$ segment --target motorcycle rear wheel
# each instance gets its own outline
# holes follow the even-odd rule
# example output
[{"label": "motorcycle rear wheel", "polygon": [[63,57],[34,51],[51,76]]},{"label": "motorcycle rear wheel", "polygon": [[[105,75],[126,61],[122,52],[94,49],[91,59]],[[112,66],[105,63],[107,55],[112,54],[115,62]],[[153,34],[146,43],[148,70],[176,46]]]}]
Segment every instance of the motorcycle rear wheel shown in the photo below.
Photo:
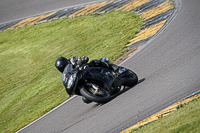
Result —
[{"label": "motorcycle rear wheel", "polygon": [[109,92],[105,91],[104,90],[104,94],[105,95],[101,96],[96,95],[89,91],[87,87],[82,87],[80,90],[81,95],[91,101],[99,103],[105,103],[111,100],[111,96]]},{"label": "motorcycle rear wheel", "polygon": [[126,83],[122,84],[129,87],[131,87],[137,84],[138,82],[138,77],[133,71],[128,69],[128,74],[123,77],[126,78],[127,82],[126,80]]}]

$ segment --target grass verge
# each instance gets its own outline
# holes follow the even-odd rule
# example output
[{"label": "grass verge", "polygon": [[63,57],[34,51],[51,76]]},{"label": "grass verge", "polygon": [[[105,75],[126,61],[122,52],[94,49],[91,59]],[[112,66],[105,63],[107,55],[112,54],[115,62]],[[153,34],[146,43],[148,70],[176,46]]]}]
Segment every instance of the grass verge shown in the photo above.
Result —
[{"label": "grass verge", "polygon": [[18,130],[44,114],[62,102],[69,98],[63,87],[61,80],[61,73],[58,72],[54,66],[54,62],[58,57],[63,56],[69,58],[73,56],[88,56],[92,60],[107,56],[112,62],[123,54],[121,51],[125,46],[135,35],[140,29],[142,25],[142,18],[137,14],[130,12],[116,11],[118,12],[111,12],[103,14],[92,14],[71,19],[66,18],[36,25],[31,25],[20,28],[0,32],[0,90],[0,132],[13,132]]},{"label": "grass verge", "polygon": [[178,110],[171,114],[167,116],[149,124],[143,127],[136,130],[129,132],[132,133],[172,133],[199,133],[200,131],[200,107],[200,97],[186,104],[182,104],[178,106],[177,107]]}]

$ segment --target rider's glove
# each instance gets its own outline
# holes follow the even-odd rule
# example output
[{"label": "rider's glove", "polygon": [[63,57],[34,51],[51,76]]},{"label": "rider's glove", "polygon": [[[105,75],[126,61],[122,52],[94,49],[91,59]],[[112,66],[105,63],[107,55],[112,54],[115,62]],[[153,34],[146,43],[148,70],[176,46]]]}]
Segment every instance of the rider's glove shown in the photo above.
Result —
[{"label": "rider's glove", "polygon": [[81,71],[89,67],[88,65],[83,65],[78,68],[80,71]]}]

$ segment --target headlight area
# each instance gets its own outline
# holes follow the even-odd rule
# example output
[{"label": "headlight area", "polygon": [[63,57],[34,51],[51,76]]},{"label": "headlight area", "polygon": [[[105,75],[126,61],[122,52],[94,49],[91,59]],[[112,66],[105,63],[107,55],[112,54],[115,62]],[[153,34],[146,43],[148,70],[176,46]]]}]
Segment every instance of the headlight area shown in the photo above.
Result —
[{"label": "headlight area", "polygon": [[67,89],[71,89],[73,86],[75,80],[73,75],[72,74],[69,78],[67,84],[66,82],[66,87]]}]

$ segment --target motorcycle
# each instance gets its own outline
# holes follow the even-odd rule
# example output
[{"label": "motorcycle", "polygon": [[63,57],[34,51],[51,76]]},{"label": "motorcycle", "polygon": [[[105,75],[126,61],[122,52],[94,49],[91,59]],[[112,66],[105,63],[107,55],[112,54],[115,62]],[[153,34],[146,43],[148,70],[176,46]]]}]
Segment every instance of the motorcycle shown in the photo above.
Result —
[{"label": "motorcycle", "polygon": [[83,102],[88,103],[94,102],[99,103],[105,103],[111,100],[113,95],[119,92],[122,88],[126,86],[131,87],[137,84],[138,80],[138,78],[136,74],[132,71],[128,69],[123,67],[119,67],[117,71],[118,72],[115,72],[107,68],[99,67],[88,67],[88,65],[87,64],[82,66],[80,70],[74,69],[72,64],[68,64],[65,68],[62,77],[63,84],[65,85],[67,93],[70,95],[77,95],[82,96],[82,98]]}]

